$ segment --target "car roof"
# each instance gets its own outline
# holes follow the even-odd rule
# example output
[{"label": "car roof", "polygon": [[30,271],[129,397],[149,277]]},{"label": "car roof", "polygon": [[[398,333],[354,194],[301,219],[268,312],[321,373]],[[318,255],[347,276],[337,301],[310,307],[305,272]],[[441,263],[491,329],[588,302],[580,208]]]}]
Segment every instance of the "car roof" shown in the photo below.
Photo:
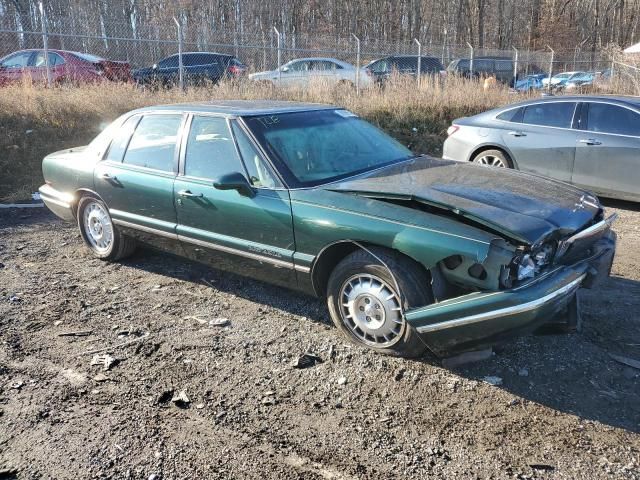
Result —
[{"label": "car roof", "polygon": [[297,61],[328,61],[333,62],[344,65],[352,65],[347,62],[335,58],[329,57],[304,57],[300,58],[296,58],[292,59],[285,63],[289,63]]},{"label": "car roof", "polygon": [[174,104],[151,106],[135,110],[130,113],[140,113],[156,111],[175,112],[214,113],[231,116],[245,116],[299,112],[336,109],[340,107],[326,104],[268,100],[221,100],[217,101]]},{"label": "car roof", "polygon": [[[188,55],[205,54],[209,55],[228,56],[234,56],[230,54],[216,52],[202,51],[190,51],[188,52],[182,52],[182,55]],[[179,53],[175,53],[165,58],[167,58],[180,55]]]},{"label": "car roof", "polygon": [[544,102],[565,101],[575,101],[579,102],[590,101],[603,101],[636,107],[640,107],[640,97],[635,96],[613,95],[560,95],[556,96],[550,95],[527,100],[511,104],[495,109],[500,111],[522,106]]}]

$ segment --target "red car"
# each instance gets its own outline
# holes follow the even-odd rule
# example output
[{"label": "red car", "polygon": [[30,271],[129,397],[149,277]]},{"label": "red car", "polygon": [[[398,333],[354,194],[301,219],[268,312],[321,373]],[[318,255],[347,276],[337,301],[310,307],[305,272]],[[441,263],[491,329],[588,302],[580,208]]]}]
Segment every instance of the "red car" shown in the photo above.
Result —
[{"label": "red car", "polygon": [[[127,82],[132,81],[129,62],[110,61],[94,55],[90,54],[60,50],[49,49],[48,53],[52,84],[65,84],[94,83],[106,80]],[[19,51],[0,59],[0,86],[29,79],[37,83],[46,82],[47,78],[46,65],[44,50],[31,49]]]}]

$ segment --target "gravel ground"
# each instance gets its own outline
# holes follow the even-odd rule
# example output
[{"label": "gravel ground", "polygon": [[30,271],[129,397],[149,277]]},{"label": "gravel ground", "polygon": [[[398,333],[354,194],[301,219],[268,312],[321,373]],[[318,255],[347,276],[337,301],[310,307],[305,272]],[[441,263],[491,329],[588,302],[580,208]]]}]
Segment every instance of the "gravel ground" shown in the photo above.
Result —
[{"label": "gravel ground", "polygon": [[[385,357],[348,344],[331,325],[323,302],[144,249],[125,262],[111,265],[91,258],[74,227],[59,221],[42,209],[0,211],[0,479],[72,478],[157,479],[202,478],[320,479],[399,478],[640,479],[640,371],[611,359],[610,353],[640,360],[640,211],[629,204],[614,204],[621,217],[615,227],[620,239],[611,279],[595,291],[582,290],[584,329],[579,334],[530,336],[500,347],[490,359],[451,370],[430,358],[414,361]],[[303,370],[292,367],[295,360],[306,351],[317,355],[322,361]],[[113,366],[91,365],[95,352],[112,356]],[[488,376],[500,377],[502,385],[492,385],[483,380]]]}]

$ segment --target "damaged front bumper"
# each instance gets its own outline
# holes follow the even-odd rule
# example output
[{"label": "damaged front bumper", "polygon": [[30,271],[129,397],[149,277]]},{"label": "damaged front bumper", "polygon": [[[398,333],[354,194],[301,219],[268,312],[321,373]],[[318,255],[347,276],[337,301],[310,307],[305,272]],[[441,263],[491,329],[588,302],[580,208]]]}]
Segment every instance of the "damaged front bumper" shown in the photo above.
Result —
[{"label": "damaged front bumper", "polygon": [[407,322],[417,330],[434,353],[443,356],[467,350],[480,348],[495,344],[517,335],[535,330],[540,325],[550,320],[571,301],[579,288],[590,288],[601,279],[608,277],[615,252],[616,234],[608,229],[591,247],[591,256],[569,265],[558,266],[521,286],[508,290],[485,293],[478,292],[443,301],[439,303],[407,311],[405,315]]}]

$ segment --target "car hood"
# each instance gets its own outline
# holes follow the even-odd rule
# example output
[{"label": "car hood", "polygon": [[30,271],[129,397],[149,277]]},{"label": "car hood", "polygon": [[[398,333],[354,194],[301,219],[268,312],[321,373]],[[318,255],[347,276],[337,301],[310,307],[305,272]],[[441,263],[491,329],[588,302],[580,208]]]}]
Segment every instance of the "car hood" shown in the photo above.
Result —
[{"label": "car hood", "polygon": [[416,207],[425,206],[480,224],[522,243],[533,245],[553,237],[560,238],[567,236],[587,226],[602,210],[597,199],[588,193],[567,184],[540,176],[515,171],[442,160],[422,156],[412,160],[392,165],[361,176],[325,186],[322,188],[340,192],[356,194],[381,200],[415,202]]}]

